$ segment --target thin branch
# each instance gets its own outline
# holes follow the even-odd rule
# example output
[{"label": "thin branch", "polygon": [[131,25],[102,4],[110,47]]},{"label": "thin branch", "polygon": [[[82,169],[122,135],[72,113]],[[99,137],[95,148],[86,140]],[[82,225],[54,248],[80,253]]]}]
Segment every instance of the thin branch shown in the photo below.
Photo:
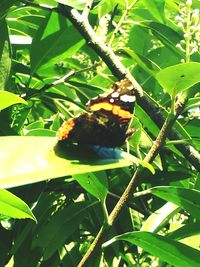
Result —
[{"label": "thin branch", "polygon": [[[126,204],[127,207],[137,211],[142,214],[146,216],[151,214],[151,212],[146,208],[147,209],[143,209],[139,207],[134,203],[133,203],[130,201],[129,200]],[[108,195],[114,199],[119,200],[121,196],[118,195],[111,192],[108,192]],[[134,195],[133,197],[138,197],[143,195],[141,194],[142,195],[137,195],[140,193],[136,193],[136,196]]]},{"label": "thin branch", "polygon": [[78,70],[72,70],[68,73],[62,77],[60,79],[56,80],[50,84],[45,84],[43,87],[36,91],[29,90],[28,93],[22,98],[26,99],[26,100],[39,95],[43,93],[52,87],[59,84],[64,83],[68,80],[72,78],[74,76],[80,73],[85,72],[94,68],[99,64],[97,63],[96,63],[89,67],[88,67]]}]

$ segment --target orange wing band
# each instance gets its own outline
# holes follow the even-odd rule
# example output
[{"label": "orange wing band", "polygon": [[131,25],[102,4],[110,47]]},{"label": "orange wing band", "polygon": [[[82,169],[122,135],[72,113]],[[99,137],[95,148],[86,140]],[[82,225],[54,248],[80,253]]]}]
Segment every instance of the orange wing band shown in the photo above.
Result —
[{"label": "orange wing band", "polygon": [[72,118],[68,120],[63,123],[59,129],[57,133],[57,136],[58,140],[63,140],[67,138],[68,138],[69,133],[73,128],[75,124],[73,118]]},{"label": "orange wing band", "polygon": [[101,109],[108,111],[111,111],[114,115],[118,116],[123,119],[131,119],[132,115],[129,111],[123,110],[120,106],[108,103],[109,102],[100,102],[102,103],[98,103],[91,105],[90,110],[93,111],[97,111]]}]

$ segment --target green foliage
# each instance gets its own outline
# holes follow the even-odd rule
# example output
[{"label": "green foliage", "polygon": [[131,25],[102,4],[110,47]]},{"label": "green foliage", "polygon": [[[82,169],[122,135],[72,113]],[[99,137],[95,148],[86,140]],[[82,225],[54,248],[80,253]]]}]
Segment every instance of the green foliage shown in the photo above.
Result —
[{"label": "green foliage", "polygon": [[0,106],[0,110],[2,110],[10,106],[18,103],[27,104],[28,104],[24,99],[12,93],[5,91],[0,91],[0,97],[1,101]]},{"label": "green foliage", "polygon": [[176,241],[171,240],[167,238],[154,234],[148,232],[144,232],[139,232],[129,233],[119,236],[116,237],[109,242],[111,242],[119,240],[124,240],[136,245],[142,248],[152,254],[158,257],[168,263],[175,266],[179,267],[184,266],[184,265],[197,267],[199,265],[198,261],[200,254],[200,252]]},{"label": "green foliage", "polygon": [[1,188],[0,191],[0,214],[4,216],[21,219],[24,218],[30,218],[34,220],[36,220],[36,219],[31,211],[27,205],[27,204],[17,197],[13,195],[13,194],[6,190]]},{"label": "green foliage", "polygon": [[[43,0],[31,1],[1,0],[0,9],[0,166],[0,186],[10,190],[0,189],[0,266],[33,267],[77,266],[83,256],[87,251],[102,225],[109,224],[108,216],[127,186],[137,167],[147,169],[141,175],[134,198],[129,199],[105,239],[108,243],[99,254],[101,258],[94,256],[91,266],[186,266],[199,266],[199,204],[200,177],[189,159],[200,149],[199,140],[199,105],[200,101],[199,88],[199,30],[198,1],[192,1],[158,0],[134,0],[122,1],[118,0],[86,1]],[[126,145],[119,149],[110,149],[97,152],[90,149],[77,146],[67,147],[57,145],[56,132],[64,120],[77,115],[86,110],[86,104],[89,99],[107,91],[116,80],[111,71],[99,57],[100,49],[92,49],[99,41],[108,44],[123,64],[141,85],[144,91],[144,95],[150,99],[156,107],[155,112],[150,117],[138,102],[135,108],[135,113],[131,126],[138,131],[129,140],[129,155],[126,151]],[[179,140],[167,139],[159,154],[151,164],[143,161],[154,143],[160,131],[154,119],[160,114],[166,118],[175,98],[181,96],[183,91],[187,94],[188,100],[181,114],[175,121],[174,128],[183,138]],[[73,24],[69,19],[59,13],[60,4],[64,4],[66,8],[75,8],[87,18],[96,34],[96,38],[89,41],[77,29],[78,25]],[[190,148],[190,155],[182,153],[185,148]],[[84,7],[86,2],[92,5],[90,10]],[[26,218],[32,220],[18,220]]]},{"label": "green foliage", "polygon": [[176,95],[182,91],[183,91],[191,87],[195,84],[200,82],[200,77],[196,74],[200,72],[200,63],[192,62],[190,63],[184,63],[172,66],[164,69],[159,72],[156,76],[156,77],[163,88],[171,95]]}]

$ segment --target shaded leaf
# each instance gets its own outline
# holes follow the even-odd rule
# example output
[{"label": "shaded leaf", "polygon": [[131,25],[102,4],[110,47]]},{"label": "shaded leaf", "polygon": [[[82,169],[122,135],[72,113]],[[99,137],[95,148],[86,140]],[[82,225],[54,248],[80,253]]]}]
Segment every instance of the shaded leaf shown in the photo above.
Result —
[{"label": "shaded leaf", "polygon": [[106,246],[118,240],[124,240],[136,245],[142,248],[146,251],[168,263],[174,266],[179,267],[187,266],[198,267],[199,265],[200,251],[197,250],[178,242],[152,233],[144,232],[135,232],[131,233],[128,233],[115,237],[103,245]]},{"label": "shaded leaf", "polygon": [[88,209],[97,204],[97,202],[78,202],[70,205],[59,211],[52,216],[51,220],[40,228],[38,232],[37,237],[34,238],[33,243],[33,248],[38,246],[44,248],[44,258],[47,259],[53,255],[57,249],[59,249],[64,243],[67,238],[77,229],[81,222],[87,214]]},{"label": "shaded leaf", "polygon": [[78,32],[74,30],[73,26],[67,26],[65,18],[61,18],[62,25],[59,20],[59,15],[55,13],[49,13],[48,15],[39,29],[33,40],[31,48],[30,56],[31,60],[31,67],[32,73],[36,72],[39,68],[41,70],[47,68],[52,65],[60,61],[64,58],[70,57],[73,55],[83,46],[85,42]]},{"label": "shaded leaf", "polygon": [[173,202],[190,213],[192,215],[197,218],[200,218],[200,212],[199,214],[200,206],[200,192],[196,190],[178,187],[165,186],[161,186],[159,187],[155,187],[150,189],[151,193],[167,201]]},{"label": "shaded leaf", "polygon": [[35,217],[26,203],[19,198],[8,191],[4,189],[0,188],[0,214],[6,216],[13,218],[21,219],[28,218],[32,219],[36,221],[36,219]]},{"label": "shaded leaf", "polygon": [[73,178],[87,191],[98,199],[102,201],[104,201],[106,197],[108,190],[107,175],[106,177],[105,173],[101,172],[98,176],[95,174],[94,173],[86,174],[73,175]]}]

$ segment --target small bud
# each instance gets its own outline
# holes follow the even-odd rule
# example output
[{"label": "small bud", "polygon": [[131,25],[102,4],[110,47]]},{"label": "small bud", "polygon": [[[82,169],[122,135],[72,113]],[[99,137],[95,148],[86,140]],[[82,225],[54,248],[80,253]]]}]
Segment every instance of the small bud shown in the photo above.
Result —
[{"label": "small bud", "polygon": [[190,38],[190,34],[189,33],[185,33],[184,36],[185,40],[189,39]]},{"label": "small bud", "polygon": [[182,22],[178,22],[177,26],[180,28],[184,30],[184,26]]},{"label": "small bud", "polygon": [[182,22],[184,22],[184,20],[181,16],[177,16],[176,15],[175,20]]},{"label": "small bud", "polygon": [[192,4],[192,0],[187,0],[186,3],[186,5],[190,7]]},{"label": "small bud", "polygon": [[198,52],[198,50],[195,46],[194,49],[193,47],[191,51],[190,54],[191,55],[194,53]]},{"label": "small bud", "polygon": [[176,46],[177,48],[184,52],[186,51],[184,49],[180,44],[179,42]]}]

